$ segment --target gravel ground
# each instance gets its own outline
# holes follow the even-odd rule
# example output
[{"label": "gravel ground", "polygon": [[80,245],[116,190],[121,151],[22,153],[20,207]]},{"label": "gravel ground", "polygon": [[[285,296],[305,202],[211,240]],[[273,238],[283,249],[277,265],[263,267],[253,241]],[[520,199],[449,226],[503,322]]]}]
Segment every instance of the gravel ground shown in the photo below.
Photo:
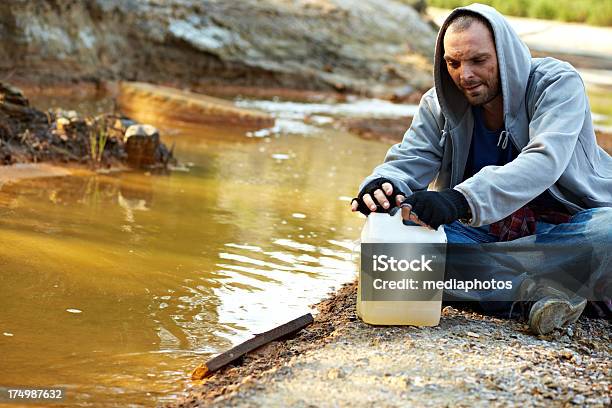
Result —
[{"label": "gravel ground", "polygon": [[356,283],[344,287],[330,298],[317,305],[319,312],[314,323],[293,339],[269,345],[244,358],[240,365],[224,369],[202,383],[194,384],[187,397],[170,406],[224,406],[371,407],[415,406],[585,406],[602,407],[611,405],[612,369],[611,321],[583,317],[570,328],[540,337],[530,335],[524,323],[513,320],[499,319],[446,306],[439,326],[431,328],[407,326],[371,326],[363,323],[355,315]]}]

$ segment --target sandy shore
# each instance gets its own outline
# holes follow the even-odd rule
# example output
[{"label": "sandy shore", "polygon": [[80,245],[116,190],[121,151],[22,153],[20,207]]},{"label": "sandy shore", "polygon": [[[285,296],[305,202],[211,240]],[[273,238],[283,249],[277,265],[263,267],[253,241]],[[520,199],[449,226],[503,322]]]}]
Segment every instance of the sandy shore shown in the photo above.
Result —
[{"label": "sandy shore", "polygon": [[323,407],[332,406],[362,407],[417,406],[583,406],[602,407],[610,405],[610,371],[612,367],[612,327],[609,321],[583,317],[569,329],[538,337],[531,335],[522,322],[484,316],[477,313],[445,307],[440,325],[434,328],[369,326],[355,316],[356,284],[345,286],[330,298],[317,305],[319,312],[313,325],[304,330],[294,339],[270,345],[244,358],[242,364],[224,369],[202,383],[194,385],[187,396],[170,407],[211,406],[268,407],[273,406]]},{"label": "sandy shore", "polygon": [[97,173],[111,173],[131,170],[130,168],[121,164],[116,164],[110,168],[94,170],[87,166],[73,163],[69,164],[37,163],[19,163],[11,165],[0,166],[0,188],[5,184],[17,182],[28,179],[57,177],[74,176],[84,176],[93,175]]},{"label": "sandy shore", "polygon": [[6,183],[14,182],[25,179],[52,177],[67,176],[73,174],[74,170],[66,167],[62,167],[46,163],[22,163],[8,166],[0,166],[0,187]]}]

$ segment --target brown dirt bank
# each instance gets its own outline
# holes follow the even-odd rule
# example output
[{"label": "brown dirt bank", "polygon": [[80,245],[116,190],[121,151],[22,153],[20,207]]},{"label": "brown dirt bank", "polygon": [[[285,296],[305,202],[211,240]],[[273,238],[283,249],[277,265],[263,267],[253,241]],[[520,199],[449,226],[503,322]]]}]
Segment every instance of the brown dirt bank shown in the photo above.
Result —
[{"label": "brown dirt bank", "polygon": [[[103,114],[93,117],[84,117],[74,111],[52,110],[44,112],[32,107],[22,91],[6,83],[0,82],[0,164],[5,165],[20,163],[31,163],[44,162],[68,164],[93,165],[97,167],[120,167],[132,162],[130,152],[138,153],[141,136],[128,137],[127,132],[128,127],[136,122],[113,113]],[[153,159],[146,163],[152,166],[163,167],[173,160],[171,152],[159,140],[158,134],[154,144]]]},{"label": "brown dirt bank", "polygon": [[81,81],[123,80],[148,82],[193,88],[222,85],[287,88],[309,90],[350,92],[378,95],[406,85],[423,90],[431,84],[430,69],[435,33],[426,18],[405,1],[364,0],[357,2],[338,0],[244,0],[239,2],[203,0],[132,1],[100,0],[77,2],[70,0],[42,0],[37,2],[13,1],[10,7],[0,7],[0,25],[3,29],[3,40],[0,46],[0,77],[10,81],[48,84]]},{"label": "brown dirt bank", "polygon": [[274,126],[275,121],[273,117],[263,112],[238,108],[230,101],[198,93],[180,90],[174,88],[137,82],[120,82],[117,100],[118,105],[122,112],[133,118],[149,123],[159,118],[189,123],[212,125],[220,125],[255,130]]},{"label": "brown dirt bank", "polygon": [[445,307],[440,325],[432,328],[405,326],[376,327],[364,324],[355,315],[356,283],[345,286],[331,297],[316,305],[319,312],[314,323],[291,340],[271,345],[245,357],[241,365],[225,368],[200,384],[195,384],[189,391],[188,396],[167,407],[220,406],[406,406],[561,406],[571,405],[609,406],[610,371],[612,367],[612,327],[609,321],[582,317],[572,328],[537,337],[527,333],[525,325],[521,322],[484,316],[477,313]]}]

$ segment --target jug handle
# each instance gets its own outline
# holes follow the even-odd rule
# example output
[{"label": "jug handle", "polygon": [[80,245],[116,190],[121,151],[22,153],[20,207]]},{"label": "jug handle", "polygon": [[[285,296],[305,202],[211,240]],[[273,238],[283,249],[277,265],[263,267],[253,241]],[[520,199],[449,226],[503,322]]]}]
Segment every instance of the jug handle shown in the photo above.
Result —
[{"label": "jug handle", "polygon": [[[404,220],[403,217],[400,216],[401,219],[402,217],[402,223],[407,226],[421,226],[418,224],[410,220]],[[395,207],[388,211],[390,216],[395,216],[400,209],[402,208],[400,207]]]},{"label": "jug handle", "polygon": [[410,206],[405,206],[403,205],[399,207],[402,213],[401,216],[403,224],[407,226],[418,226],[427,228],[432,230],[434,229],[426,225],[418,218],[416,214],[410,211]]},{"label": "jug handle", "polygon": [[[418,226],[425,227],[427,226],[418,223],[418,218],[412,213],[411,212],[410,217],[411,219],[407,220],[403,219],[403,213],[401,217],[403,225],[410,226]],[[403,207],[395,207],[389,210],[389,215],[391,216],[395,216],[398,211]]]}]

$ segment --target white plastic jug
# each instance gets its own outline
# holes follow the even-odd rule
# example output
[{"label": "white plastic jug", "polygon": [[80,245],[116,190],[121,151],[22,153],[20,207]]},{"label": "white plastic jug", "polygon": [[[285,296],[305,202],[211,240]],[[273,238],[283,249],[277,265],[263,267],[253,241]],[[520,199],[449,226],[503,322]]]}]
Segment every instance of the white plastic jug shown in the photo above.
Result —
[{"label": "white plastic jug", "polygon": [[[378,325],[401,325],[432,326],[439,325],[442,301],[420,300],[410,300],[410,292],[405,295],[406,300],[398,301],[362,301],[362,272],[360,268],[358,284],[357,311],[358,316],[366,323]],[[436,230],[414,224],[410,225],[404,225],[400,211],[396,211],[393,216],[386,213],[371,213],[367,218],[361,234],[361,243],[382,243],[421,244],[425,243],[446,244],[447,241],[443,225]]]}]

